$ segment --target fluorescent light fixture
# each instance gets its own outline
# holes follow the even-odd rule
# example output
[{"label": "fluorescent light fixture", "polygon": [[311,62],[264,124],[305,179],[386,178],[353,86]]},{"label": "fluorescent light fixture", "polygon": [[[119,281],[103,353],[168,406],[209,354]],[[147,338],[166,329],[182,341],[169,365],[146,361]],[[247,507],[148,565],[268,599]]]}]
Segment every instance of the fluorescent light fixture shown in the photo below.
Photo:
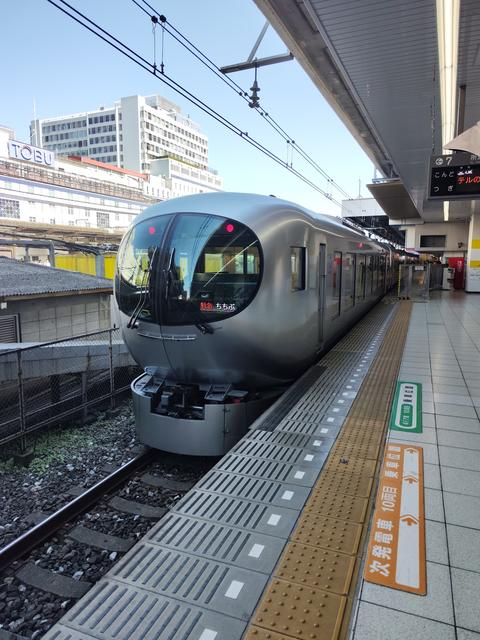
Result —
[{"label": "fluorescent light fixture", "polygon": [[443,204],[444,222],[448,222],[449,220],[449,208],[450,202],[448,201],[444,201]]},{"label": "fluorescent light fixture", "polygon": [[460,0],[436,0],[437,28],[439,63],[441,110],[442,132],[442,146],[452,140],[455,134],[455,126],[457,86],[458,44],[460,8]]}]

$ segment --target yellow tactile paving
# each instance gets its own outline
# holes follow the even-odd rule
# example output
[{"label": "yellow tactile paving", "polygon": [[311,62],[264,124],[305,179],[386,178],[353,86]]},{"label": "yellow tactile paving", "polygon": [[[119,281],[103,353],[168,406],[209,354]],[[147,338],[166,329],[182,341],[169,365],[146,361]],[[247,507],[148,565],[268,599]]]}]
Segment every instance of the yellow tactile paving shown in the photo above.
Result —
[{"label": "yellow tactile paving", "polygon": [[291,636],[287,636],[274,632],[252,625],[248,629],[246,633],[243,637],[243,640],[291,640]]},{"label": "yellow tactile paving", "polygon": [[348,495],[337,492],[333,493],[321,487],[313,490],[304,508],[304,513],[312,513],[349,521],[361,523],[364,522],[368,504],[368,500],[365,498]]},{"label": "yellow tactile paving", "polygon": [[318,588],[342,595],[347,594],[354,567],[354,557],[321,548],[290,542],[287,546],[280,560],[275,573],[279,578],[293,582],[304,584],[313,588]]},{"label": "yellow tactile paving", "polygon": [[362,497],[369,497],[372,488],[373,478],[368,475],[356,474],[340,474],[333,472],[324,472],[322,475],[322,487],[327,491],[337,491],[342,494],[351,495]]},{"label": "yellow tactile paving", "polygon": [[362,533],[362,525],[310,513],[305,513],[292,534],[291,539],[305,544],[324,548],[349,554],[356,554]]},{"label": "yellow tactile paving", "polygon": [[374,477],[378,473],[379,459],[382,452],[390,406],[409,321],[411,302],[400,303],[377,355],[360,389],[343,426],[275,570],[273,576],[244,636],[245,640],[283,640],[290,639],[333,640],[346,637],[350,613],[363,550],[359,547],[365,537],[373,500]]},{"label": "yellow tactile paving", "polygon": [[309,638],[313,640],[323,640],[329,638],[333,640],[338,637],[338,633],[341,625],[346,598],[335,594],[285,581],[274,579],[267,589],[252,620],[253,624],[296,638]]},{"label": "yellow tactile paving", "polygon": [[324,467],[326,471],[338,473],[369,475],[371,477],[375,476],[376,463],[374,460],[355,458],[352,456],[346,456],[335,455],[329,457]]}]

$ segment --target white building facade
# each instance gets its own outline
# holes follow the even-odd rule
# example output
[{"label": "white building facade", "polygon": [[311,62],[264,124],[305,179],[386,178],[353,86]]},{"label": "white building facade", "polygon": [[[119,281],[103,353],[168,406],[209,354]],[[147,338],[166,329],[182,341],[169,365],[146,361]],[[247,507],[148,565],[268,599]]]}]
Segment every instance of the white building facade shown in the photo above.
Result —
[{"label": "white building facade", "polygon": [[125,229],[143,209],[160,201],[191,194],[216,190],[219,179],[213,172],[170,158],[163,158],[152,163],[153,175],[112,165],[83,156],[59,157],[53,151],[14,140],[13,130],[0,126],[0,217],[44,224],[111,229],[116,228]]},{"label": "white building facade", "polygon": [[[141,172],[150,172],[152,162],[162,158],[171,158],[208,172],[208,137],[202,134],[197,124],[182,115],[179,106],[157,95],[147,97],[136,95],[122,98],[111,107],[102,107],[96,110],[68,115],[55,118],[39,119],[32,121],[30,127],[31,143],[35,146],[54,151],[59,154],[86,156],[100,161]],[[219,190],[222,188],[221,179],[212,171],[212,187]]]}]

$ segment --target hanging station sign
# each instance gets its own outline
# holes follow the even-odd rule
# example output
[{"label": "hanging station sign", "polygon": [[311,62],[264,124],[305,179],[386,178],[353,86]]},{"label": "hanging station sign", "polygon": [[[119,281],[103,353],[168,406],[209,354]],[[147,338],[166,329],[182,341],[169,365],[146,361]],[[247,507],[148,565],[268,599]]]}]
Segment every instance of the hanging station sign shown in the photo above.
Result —
[{"label": "hanging station sign", "polygon": [[458,152],[453,154],[432,156],[431,160],[430,169],[429,199],[451,200],[460,199],[472,199],[480,196],[480,157],[466,152]]}]

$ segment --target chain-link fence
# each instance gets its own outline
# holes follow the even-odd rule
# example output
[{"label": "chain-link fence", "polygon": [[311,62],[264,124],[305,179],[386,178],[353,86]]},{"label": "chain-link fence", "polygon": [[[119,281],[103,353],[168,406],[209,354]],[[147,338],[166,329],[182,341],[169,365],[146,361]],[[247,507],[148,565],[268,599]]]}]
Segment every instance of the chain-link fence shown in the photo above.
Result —
[{"label": "chain-link fence", "polygon": [[0,352],[0,445],[20,438],[22,449],[25,445],[27,434],[41,428],[69,418],[86,418],[91,408],[102,403],[108,403],[113,409],[116,396],[128,390],[131,382],[141,371],[130,355],[122,339],[119,327],[34,346]]}]

